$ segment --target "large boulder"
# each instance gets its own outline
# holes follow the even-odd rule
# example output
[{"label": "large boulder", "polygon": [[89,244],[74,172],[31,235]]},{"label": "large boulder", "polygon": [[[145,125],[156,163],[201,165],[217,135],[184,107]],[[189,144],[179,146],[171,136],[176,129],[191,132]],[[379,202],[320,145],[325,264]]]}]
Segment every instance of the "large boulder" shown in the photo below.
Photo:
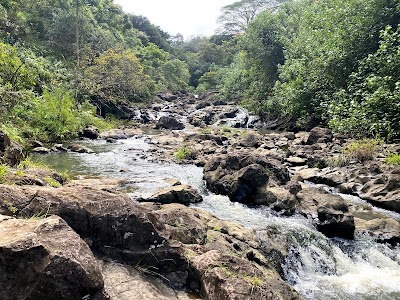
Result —
[{"label": "large boulder", "polygon": [[153,210],[150,217],[156,227],[162,235],[178,242],[187,260],[188,266],[188,286],[192,289],[198,291],[206,299],[216,300],[223,299],[300,299],[299,295],[285,282],[273,267],[274,263],[267,258],[259,251],[260,245],[253,231],[247,229],[237,223],[220,220],[205,211],[190,208],[175,204],[165,205]]},{"label": "large boulder", "polygon": [[103,278],[94,256],[85,242],[69,227],[65,221],[55,215],[41,220],[29,219],[16,219],[8,217],[0,216],[0,281],[1,299],[7,300],[22,299],[38,300],[43,299],[80,299],[97,295],[98,299],[104,299],[100,294],[103,287]]},{"label": "large boulder", "polygon": [[344,199],[338,195],[331,194],[317,188],[305,188],[297,194],[299,204],[298,208],[300,212],[313,218],[318,217],[318,230],[329,237],[340,237],[350,239],[354,237],[355,226],[354,223],[354,216],[349,211],[348,205]]},{"label": "large boulder", "polygon": [[100,137],[99,129],[94,126],[90,126],[92,125],[88,126],[87,126],[82,130],[81,135],[82,137],[92,139],[96,139]]},{"label": "large boulder", "polygon": [[173,117],[169,116],[162,116],[158,121],[156,125],[157,130],[158,129],[163,129],[161,128],[175,130],[180,130],[184,129],[184,125]]},{"label": "large boulder", "polygon": [[306,142],[307,145],[311,145],[317,143],[324,143],[331,142],[333,138],[333,134],[331,130],[327,128],[317,127],[315,127],[311,130]]},{"label": "large boulder", "polygon": [[386,175],[382,175],[378,176],[373,180],[369,181],[361,188],[359,192],[359,196],[374,205],[380,207],[400,213],[400,174],[390,174]]},{"label": "large boulder", "polygon": [[159,191],[148,198],[144,199],[140,199],[139,201],[148,202],[155,202],[163,204],[177,203],[186,204],[201,202],[203,200],[202,197],[197,190],[193,189],[190,185],[185,185],[179,184],[181,185],[177,185],[163,189],[163,190]]},{"label": "large boulder", "polygon": [[262,157],[256,154],[249,154],[245,152],[237,152],[235,153],[218,155],[211,158],[206,164],[204,168],[204,178],[209,189],[218,194],[228,195],[231,201],[250,203],[254,202],[257,191],[268,183],[270,178],[279,183],[286,183],[289,179],[288,170],[278,161],[274,159]]},{"label": "large boulder", "polygon": [[0,163],[4,163],[9,165],[12,166],[18,165],[26,156],[26,154],[22,146],[10,140],[10,139],[7,134],[1,131],[0,132]]},{"label": "large boulder", "polygon": [[[175,265],[181,262],[179,253],[169,246],[166,240],[159,235],[148,217],[148,211],[139,204],[133,202],[129,196],[108,189],[102,190],[96,188],[81,186],[55,188],[26,186],[19,187],[0,185],[0,197],[2,201],[0,205],[0,213],[25,217],[29,217],[46,213],[60,216],[97,252],[117,260],[128,261],[132,264],[137,264],[144,262],[159,268],[160,273],[173,272],[180,269]],[[167,256],[171,258],[170,262],[164,260]]]}]

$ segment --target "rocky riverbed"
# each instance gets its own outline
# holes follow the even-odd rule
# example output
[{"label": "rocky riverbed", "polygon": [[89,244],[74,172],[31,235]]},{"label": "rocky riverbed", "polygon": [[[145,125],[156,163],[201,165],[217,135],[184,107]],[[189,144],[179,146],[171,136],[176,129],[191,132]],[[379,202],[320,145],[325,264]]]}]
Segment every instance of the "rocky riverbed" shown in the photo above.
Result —
[{"label": "rocky riverbed", "polygon": [[[131,111],[131,126],[100,134],[93,128],[86,128],[82,135],[96,142],[82,141],[69,145],[35,145],[34,152],[47,153],[39,158],[50,164],[60,156],[56,167],[70,169],[86,178],[66,183],[58,173],[47,171],[9,171],[8,179],[15,185],[0,185],[0,228],[1,290],[3,299],[185,299],[194,298],[217,299],[324,299],[340,284],[331,282],[355,271],[343,272],[341,255],[358,256],[367,257],[371,265],[388,270],[386,285],[373,279],[371,287],[362,290],[360,285],[353,291],[337,291],[330,299],[370,299],[396,299],[400,294],[394,282],[400,279],[400,225],[399,170],[384,163],[384,152],[399,152],[399,144],[379,144],[372,160],[360,161],[355,157],[345,157],[347,163],[342,167],[343,150],[350,141],[323,128],[315,128],[310,132],[265,132],[260,122],[235,104],[222,102],[212,92],[197,100],[189,94],[161,95],[151,108]],[[9,160],[18,148],[3,136],[2,156]],[[312,261],[313,273],[325,276],[307,280],[311,273],[302,267],[310,267]],[[328,276],[333,288],[323,291]],[[85,166],[71,160],[83,158]],[[321,281],[321,285],[309,286],[311,281]],[[361,265],[352,260],[346,264]]]}]

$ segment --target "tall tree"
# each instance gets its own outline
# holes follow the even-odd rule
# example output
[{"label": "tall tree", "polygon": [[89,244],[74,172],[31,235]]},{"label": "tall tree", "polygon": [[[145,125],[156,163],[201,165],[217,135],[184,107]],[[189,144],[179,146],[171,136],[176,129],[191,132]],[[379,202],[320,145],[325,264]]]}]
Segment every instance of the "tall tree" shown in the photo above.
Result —
[{"label": "tall tree", "polygon": [[220,25],[216,33],[223,34],[234,35],[239,34],[245,32],[249,25],[255,18],[259,13],[267,9],[275,10],[278,6],[283,0],[241,0],[229,5],[222,7],[220,16],[217,21]]}]

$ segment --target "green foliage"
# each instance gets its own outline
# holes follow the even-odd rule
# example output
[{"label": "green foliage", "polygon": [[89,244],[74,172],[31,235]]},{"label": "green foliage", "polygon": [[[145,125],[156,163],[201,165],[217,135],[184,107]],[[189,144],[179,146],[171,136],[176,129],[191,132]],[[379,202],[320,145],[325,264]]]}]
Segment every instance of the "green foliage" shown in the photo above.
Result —
[{"label": "green foliage", "polygon": [[29,101],[16,105],[10,113],[13,123],[17,125],[21,130],[24,137],[31,137],[45,141],[56,141],[62,139],[75,137],[85,124],[84,123],[88,119],[87,117],[90,112],[81,109],[86,107],[79,107],[71,92],[67,91],[62,88],[51,91],[44,91],[43,96],[35,97]]},{"label": "green foliage", "polygon": [[4,164],[0,164],[0,183],[3,183],[6,177],[7,169],[8,171],[8,166]]},{"label": "green foliage", "polygon": [[49,167],[42,163],[35,161],[34,161],[28,157],[19,163],[18,168],[23,170],[32,168],[49,169]]},{"label": "green foliage", "polygon": [[95,59],[93,64],[85,69],[84,74],[83,88],[90,97],[104,99],[112,99],[117,102],[121,100],[130,101],[138,101],[146,99],[150,96],[150,77],[144,73],[144,69],[136,55],[131,51],[126,51],[118,52],[114,50],[108,50]]},{"label": "green foliage", "polygon": [[3,204],[7,206],[8,211],[13,215],[11,216],[15,216],[17,214],[18,210],[13,204],[6,201],[3,201]]},{"label": "green foliage", "polygon": [[52,187],[53,187],[57,188],[61,186],[61,184],[57,181],[50,177],[45,177],[44,180]]},{"label": "green foliage", "polygon": [[[224,71],[222,94],[227,98],[239,96],[248,107],[266,119],[274,120],[278,118],[297,121],[298,126],[312,125],[326,119],[335,130],[360,136],[375,134],[385,137],[392,137],[398,130],[398,93],[396,84],[398,75],[398,34],[391,28],[396,28],[400,18],[398,2],[394,0],[349,0],[325,0],[319,1],[302,0],[283,3],[275,13],[265,11],[257,16],[240,39],[240,51],[236,55],[234,63]],[[384,31],[379,44],[379,33],[386,25],[391,25]]]},{"label": "green foliage", "polygon": [[381,141],[373,139],[364,139],[358,141],[352,142],[348,144],[344,147],[343,152],[345,155],[351,159],[356,160],[362,162],[370,160],[374,160],[377,154],[378,150],[378,146],[380,145]]},{"label": "green foliage", "polygon": [[196,154],[194,151],[187,147],[182,147],[184,148],[178,149],[178,151],[174,153],[176,159],[179,161],[186,159],[195,159],[196,155]]},{"label": "green foliage", "polygon": [[396,153],[390,153],[386,158],[385,160],[387,164],[396,166],[400,166],[400,154]]},{"label": "green foliage", "polygon": [[354,136],[377,135],[389,140],[393,137],[400,135],[400,27],[395,31],[389,25],[381,33],[381,39],[379,49],[374,53],[369,55],[361,61],[358,71],[351,74],[348,89],[337,92],[329,106],[328,114],[331,127],[337,131]]}]

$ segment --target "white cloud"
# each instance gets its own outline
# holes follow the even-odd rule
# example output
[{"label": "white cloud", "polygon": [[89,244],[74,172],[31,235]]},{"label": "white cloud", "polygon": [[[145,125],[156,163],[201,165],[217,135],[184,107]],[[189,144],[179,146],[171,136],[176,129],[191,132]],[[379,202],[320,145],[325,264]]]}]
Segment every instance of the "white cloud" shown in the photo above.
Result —
[{"label": "white cloud", "polygon": [[200,1],[180,0],[115,0],[114,3],[121,5],[124,11],[133,14],[146,16],[152,23],[161,27],[161,29],[173,35],[180,33],[186,37],[194,35],[204,35],[208,36],[213,34],[217,26],[216,21],[220,13],[221,7],[235,2],[235,0],[204,0]]}]

